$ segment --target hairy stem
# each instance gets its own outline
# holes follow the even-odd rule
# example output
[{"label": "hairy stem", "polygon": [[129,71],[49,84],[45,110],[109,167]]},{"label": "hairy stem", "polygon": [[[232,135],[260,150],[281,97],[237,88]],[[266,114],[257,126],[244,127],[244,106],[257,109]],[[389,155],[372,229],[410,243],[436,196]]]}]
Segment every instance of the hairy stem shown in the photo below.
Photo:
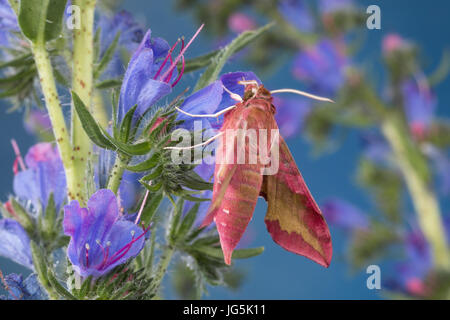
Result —
[{"label": "hairy stem", "polygon": [[114,167],[112,168],[108,183],[108,189],[112,190],[116,195],[118,192],[126,166],[127,166],[130,160],[129,158],[125,156],[117,155],[115,160]]},{"label": "hairy stem", "polygon": [[157,293],[163,280],[174,253],[175,253],[175,248],[171,245],[167,246],[162,255],[159,261],[159,263],[154,275],[151,291]]},{"label": "hairy stem", "polygon": [[403,175],[414,205],[419,224],[425,236],[431,247],[435,266],[441,269],[448,269],[450,266],[450,259],[438,201],[436,196],[428,184],[427,180],[421,172],[421,168],[427,168],[426,162],[419,150],[412,153],[411,148],[415,148],[408,138],[407,128],[403,125],[401,120],[394,116],[388,116],[382,125],[382,131],[389,142]]},{"label": "hairy stem", "polygon": [[[93,38],[94,16],[96,0],[74,0],[72,4],[80,7],[81,11],[80,18],[80,28],[74,30],[73,61],[73,89],[88,108],[92,109],[93,75],[94,49]],[[87,166],[91,153],[92,146],[90,141],[83,129],[79,118],[72,105],[72,141],[74,153],[73,156],[74,168],[78,180],[75,188],[69,196],[80,201],[84,205],[86,202],[87,194],[85,186],[87,185]]]},{"label": "hairy stem", "polygon": [[69,136],[58,96],[52,68],[49,56],[46,50],[44,42],[38,42],[32,46],[33,53],[40,80],[42,90],[51,122],[53,131],[65,170],[68,189],[69,194],[74,192],[76,190],[77,180],[77,176],[74,169],[74,164],[72,158],[72,148]]}]

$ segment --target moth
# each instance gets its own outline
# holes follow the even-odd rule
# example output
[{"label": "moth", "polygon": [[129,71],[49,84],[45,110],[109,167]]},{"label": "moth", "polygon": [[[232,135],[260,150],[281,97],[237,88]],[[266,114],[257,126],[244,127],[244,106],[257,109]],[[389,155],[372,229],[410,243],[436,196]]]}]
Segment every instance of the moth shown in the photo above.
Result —
[{"label": "moth", "polygon": [[[275,119],[276,108],[273,104],[272,93],[285,92],[294,92],[324,101],[330,100],[291,89],[283,89],[270,92],[256,81],[241,81],[240,84],[245,85],[244,98],[238,97],[239,103],[220,112],[225,118],[220,130],[217,149],[222,151],[221,161],[216,161],[214,176],[213,195],[210,207],[201,227],[209,226],[214,220],[216,224],[224,257],[225,263],[230,265],[233,251],[238,244],[252,218],[258,198],[263,197],[268,203],[265,224],[273,240],[284,249],[312,260],[325,267],[329,266],[332,255],[332,244],[329,229],[321,211],[310,192],[300,172],[286,143],[281,136],[276,137],[278,126]],[[229,132],[244,131],[252,129],[256,133],[258,142],[268,141],[267,150],[262,150],[246,137],[242,138],[238,133],[230,136]],[[267,166],[266,156],[270,155],[273,162],[273,152],[277,152],[278,170],[270,174],[262,174]],[[256,161],[251,161],[251,157],[256,155]],[[263,137],[265,132],[269,133],[267,137]],[[275,149],[273,142],[277,142]]]}]

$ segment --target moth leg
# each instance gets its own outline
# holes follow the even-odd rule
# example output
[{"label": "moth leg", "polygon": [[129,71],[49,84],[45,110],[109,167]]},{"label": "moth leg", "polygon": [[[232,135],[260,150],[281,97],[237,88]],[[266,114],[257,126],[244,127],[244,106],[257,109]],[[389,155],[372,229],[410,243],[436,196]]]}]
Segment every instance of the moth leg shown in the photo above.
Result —
[{"label": "moth leg", "polygon": [[238,94],[232,92],[227,88],[223,85],[222,84],[223,89],[228,93],[229,93],[231,98],[236,101],[240,102],[244,102],[243,101],[242,97]]},{"label": "moth leg", "polygon": [[235,108],[236,106],[237,105],[233,105],[214,114],[201,114],[197,115],[189,113],[177,107],[175,107],[178,111],[186,115],[193,117],[197,117],[201,118],[203,117],[212,118],[216,118],[225,113]]},{"label": "moth leg", "polygon": [[224,132],[220,132],[220,133],[204,142],[193,146],[185,147],[166,147],[163,149],[176,150],[187,150],[192,149],[209,144],[210,143],[224,134]]}]

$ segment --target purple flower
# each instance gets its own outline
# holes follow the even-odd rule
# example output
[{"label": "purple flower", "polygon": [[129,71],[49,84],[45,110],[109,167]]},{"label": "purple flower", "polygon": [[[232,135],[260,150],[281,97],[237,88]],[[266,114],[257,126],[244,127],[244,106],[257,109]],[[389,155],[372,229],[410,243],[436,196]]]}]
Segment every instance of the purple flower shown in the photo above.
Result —
[{"label": "purple flower", "polygon": [[363,145],[364,149],[363,154],[367,159],[379,165],[388,165],[390,162],[391,153],[391,149],[389,145],[385,139],[379,135],[375,134],[366,134],[362,137],[363,141]]},{"label": "purple flower", "polygon": [[[130,53],[137,50],[144,36],[144,29],[137,23],[135,21],[133,17],[129,12],[123,10],[111,17],[104,14],[100,15],[98,26],[101,31],[100,40],[101,38],[101,55],[102,57],[109,46],[110,46],[118,32],[120,32],[119,47],[125,48]],[[124,62],[120,50],[118,51],[113,58],[107,71],[110,77],[119,76],[124,73],[123,66]]]},{"label": "purple flower", "polygon": [[325,39],[299,53],[294,62],[294,75],[299,79],[308,83],[313,91],[319,94],[329,96],[335,96],[338,90],[345,84],[346,80],[345,69],[350,64],[344,52],[344,43],[340,41],[334,41]]},{"label": "purple flower", "polygon": [[320,0],[319,3],[319,12],[322,14],[330,14],[341,11],[350,11],[354,9],[355,8],[354,1],[352,0]]},{"label": "purple flower", "polygon": [[132,57],[130,61],[124,77],[120,93],[119,110],[118,118],[120,122],[128,111],[137,104],[136,117],[142,116],[146,110],[162,98],[170,93],[172,88],[169,82],[174,76],[169,77],[168,81],[158,79],[157,72],[161,73],[160,68],[164,58],[168,55],[170,48],[167,42],[161,38],[151,39],[151,31],[149,30],[144,37],[140,45]]},{"label": "purple flower", "polygon": [[44,111],[40,109],[32,109],[29,113],[26,119],[25,124],[25,130],[31,134],[39,134],[43,132],[51,132],[51,128],[52,128],[50,119],[47,112]]},{"label": "purple flower", "polygon": [[286,139],[294,136],[298,134],[302,129],[304,125],[305,120],[311,111],[313,105],[309,100],[303,99],[285,99],[275,98],[274,103],[277,109],[276,110],[275,118],[279,127],[282,137]]},{"label": "purple flower", "polygon": [[14,192],[20,199],[31,202],[35,208],[46,207],[51,193],[53,193],[56,207],[58,212],[67,196],[67,191],[65,174],[64,169],[57,147],[53,147],[51,143],[39,143],[30,148],[25,158],[25,163],[28,168],[17,173],[14,178],[13,185]]},{"label": "purple flower", "polygon": [[366,230],[369,226],[369,222],[368,217],[355,206],[343,200],[335,198],[336,199],[331,199],[324,203],[322,207],[322,211],[328,222],[349,231],[362,230]]},{"label": "purple flower", "polygon": [[10,259],[13,261],[30,269],[33,270],[33,263],[31,253],[30,244],[30,240],[26,232],[20,224],[16,220],[10,219],[0,219],[0,255]]},{"label": "purple flower", "polygon": [[74,200],[68,205],[64,206],[64,218],[63,225],[65,234],[71,237],[68,249],[68,256],[76,272],[83,277],[87,277],[91,275],[95,277],[102,276],[117,266],[138,255],[144,246],[145,239],[145,235],[149,229],[143,230],[131,222],[121,218],[116,197],[113,192],[107,189],[102,189],[98,191],[89,199],[87,208],[81,208],[78,201]]},{"label": "purple flower", "polygon": [[15,273],[7,275],[4,279],[5,283],[8,288],[8,297],[0,296],[0,300],[47,300],[47,295],[39,283],[38,278],[36,274],[31,274],[24,281],[22,275],[14,274]]},{"label": "purple flower", "polygon": [[408,80],[402,84],[402,90],[404,101],[404,108],[411,131],[416,138],[422,138],[426,133],[432,123],[436,106],[436,100],[429,89],[427,85],[419,85],[415,80]]},{"label": "purple flower", "polygon": [[9,4],[8,0],[0,0],[0,46],[7,46],[9,43],[14,32],[18,32],[20,31],[16,15],[14,11]]},{"label": "purple flower", "polygon": [[278,9],[284,18],[286,20],[294,26],[301,32],[310,32],[314,31],[315,27],[315,22],[313,17],[306,4],[304,0],[283,0],[278,4]]},{"label": "purple flower", "polygon": [[[232,72],[224,75],[218,80],[188,97],[179,108],[184,111],[193,114],[213,114],[232,106],[238,102],[232,99],[229,92],[231,92],[243,97],[245,87],[237,82],[244,80],[255,80],[261,83],[257,76],[252,72]],[[177,120],[184,120],[185,122],[182,127],[191,129],[194,121],[202,120],[203,129],[215,128],[214,129],[220,128],[223,122],[223,115],[217,118],[196,118],[180,113],[177,118]],[[228,91],[224,90],[224,86]]]}]

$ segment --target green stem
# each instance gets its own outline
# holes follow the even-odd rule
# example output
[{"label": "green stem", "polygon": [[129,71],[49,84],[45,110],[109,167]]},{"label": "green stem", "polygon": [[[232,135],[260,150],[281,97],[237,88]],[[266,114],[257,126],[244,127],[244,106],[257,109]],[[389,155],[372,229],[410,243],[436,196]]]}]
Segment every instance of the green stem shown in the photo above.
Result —
[{"label": "green stem", "polygon": [[167,246],[162,255],[159,261],[159,263],[154,275],[151,291],[157,293],[163,280],[169,265],[173,256],[175,252],[175,248],[172,246]]},{"label": "green stem", "polygon": [[40,41],[32,45],[33,53],[40,80],[42,91],[43,92],[53,131],[61,156],[61,157],[65,170],[68,188],[68,193],[72,194],[76,188],[77,179],[73,165],[72,156],[72,148],[69,135],[67,130],[56,87],[52,68],[49,56],[43,41]]},{"label": "green stem", "polygon": [[434,193],[429,186],[418,164],[423,168],[427,168],[426,162],[419,150],[414,150],[415,146],[411,146],[408,142],[408,133],[405,125],[402,125],[402,120],[394,116],[387,116],[382,125],[382,131],[389,142],[399,166],[402,172],[413,202],[420,226],[425,236],[431,247],[435,266],[441,269],[449,269],[450,265],[450,258],[438,201]]},{"label": "green stem", "polygon": [[118,192],[126,166],[127,166],[130,160],[129,158],[125,156],[117,155],[113,168],[110,175],[107,188],[111,190],[116,194]]},{"label": "green stem", "polygon": [[[80,24],[80,28],[74,30],[73,61],[73,89],[78,95],[88,108],[92,109],[93,75],[93,68],[94,56],[93,41],[94,16],[96,0],[74,0],[72,4],[81,7]],[[74,167],[77,177],[77,182],[75,192],[70,196],[78,200],[83,204],[86,204],[87,192],[85,187],[87,184],[87,164],[91,155],[91,143],[82,126],[79,118],[72,105],[72,141],[74,153],[73,156]]]}]

